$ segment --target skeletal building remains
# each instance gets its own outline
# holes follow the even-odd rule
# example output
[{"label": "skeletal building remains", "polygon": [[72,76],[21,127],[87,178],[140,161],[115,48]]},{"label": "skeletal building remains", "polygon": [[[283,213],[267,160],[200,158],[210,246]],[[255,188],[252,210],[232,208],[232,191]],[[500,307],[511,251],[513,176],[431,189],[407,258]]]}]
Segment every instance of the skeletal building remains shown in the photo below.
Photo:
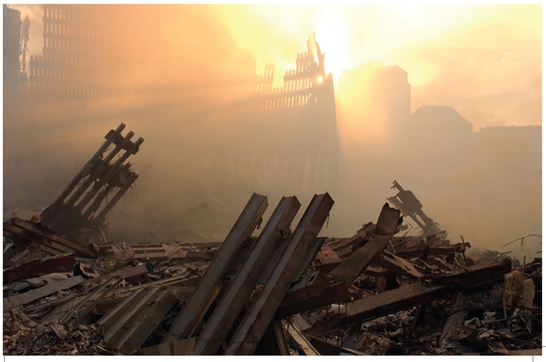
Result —
[{"label": "skeletal building remains", "polygon": [[[141,137],[135,141],[130,141],[134,134],[131,130],[124,138],[121,134],[126,125],[122,124],[115,131],[111,130],[105,137],[106,141],[85,165],[53,203],[41,213],[40,219],[43,224],[57,232],[76,240],[88,240],[95,234],[100,233],[107,214],[121,198],[139,176],[131,170],[131,164],[126,161],[129,156],[137,153],[144,139]],[[86,232],[91,235],[85,236]]]},{"label": "skeletal building remains", "polygon": [[44,26],[43,35],[43,55],[30,57],[30,89],[32,98],[36,101],[43,101],[62,109],[83,109],[86,105],[86,100],[103,97],[105,80],[103,72],[104,68],[104,35],[100,25],[101,17],[98,11],[99,7],[91,5],[72,5],[46,4],[42,6],[44,11],[43,22]]},{"label": "skeletal building remains", "polygon": [[280,180],[289,182],[300,190],[312,193],[335,188],[338,181],[338,144],[335,100],[332,73],[326,74],[324,67],[325,54],[321,52],[320,47],[313,34],[307,39],[307,51],[297,55],[295,69],[287,70],[283,77],[283,86],[274,87],[275,67],[274,63],[266,62],[264,74],[257,76],[253,95],[250,102],[250,109],[246,115],[255,121],[248,132],[251,137],[245,136],[245,150],[238,152],[236,147],[230,150],[228,163],[233,165],[232,172],[239,176],[252,171],[251,178],[266,189],[278,186]]}]

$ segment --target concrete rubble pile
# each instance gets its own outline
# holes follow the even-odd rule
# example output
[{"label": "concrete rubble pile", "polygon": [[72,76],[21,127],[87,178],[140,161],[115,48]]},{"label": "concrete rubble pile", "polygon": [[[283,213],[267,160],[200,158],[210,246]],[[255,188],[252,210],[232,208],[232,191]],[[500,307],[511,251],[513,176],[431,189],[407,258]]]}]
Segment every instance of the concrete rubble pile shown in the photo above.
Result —
[{"label": "concrete rubble pile", "polygon": [[[541,355],[542,337],[541,307],[542,263],[541,257],[521,265],[505,255],[489,251],[470,257],[466,251],[472,246],[468,242],[450,243],[444,230],[423,212],[419,199],[395,181],[393,187],[399,192],[381,208],[377,221],[367,223],[351,237],[337,238],[318,236],[335,202],[328,193],[313,196],[299,220],[295,220],[301,205],[296,196],[282,197],[267,221],[263,216],[269,202],[266,196],[253,194],[223,241],[206,243],[116,244],[105,239],[103,222],[107,212],[137,177],[124,162],[129,155],[135,153],[143,139],[131,144],[132,131],[124,139],[121,127],[105,136],[108,144],[115,143],[114,154],[124,149],[126,153],[110,166],[113,155],[103,156],[109,146],[103,146],[55,202],[38,217],[28,221],[16,218],[4,223],[4,314],[4,355],[238,355],[431,355],[444,354]],[[424,232],[418,236],[404,236],[404,218],[411,218]]]}]

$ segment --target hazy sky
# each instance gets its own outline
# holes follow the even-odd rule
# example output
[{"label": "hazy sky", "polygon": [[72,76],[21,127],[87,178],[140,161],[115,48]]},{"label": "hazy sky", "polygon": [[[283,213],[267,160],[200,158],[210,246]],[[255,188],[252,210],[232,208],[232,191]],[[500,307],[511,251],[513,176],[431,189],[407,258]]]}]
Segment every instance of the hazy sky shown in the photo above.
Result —
[{"label": "hazy sky", "polygon": [[[165,36],[165,40],[151,39],[154,46],[166,45],[171,48],[164,56],[174,58],[187,56],[187,44],[206,44],[216,48],[215,34],[220,34],[242,53],[257,59],[257,72],[261,73],[266,60],[276,61],[279,80],[285,70],[294,67],[295,54],[305,50],[305,42],[310,33],[315,32],[317,40],[326,56],[326,68],[337,77],[346,69],[378,59],[386,65],[398,65],[407,72],[409,82],[412,86],[412,112],[424,104],[453,106],[474,125],[475,132],[484,126],[541,125],[542,4],[523,5],[421,4],[399,4],[381,5],[359,4],[335,5],[326,3],[318,5],[302,4],[283,4],[208,6],[187,16],[185,7],[155,9],[152,14],[144,13],[139,21],[152,23],[162,31],[150,34]],[[42,9],[40,5],[13,5],[31,17],[31,36],[30,51],[34,56],[41,53]],[[159,63],[145,63],[148,76],[168,76],[170,69]],[[138,9],[120,23],[130,24]],[[188,34],[188,27],[196,28],[195,34]],[[210,54],[198,49],[195,54]],[[188,37],[194,38],[190,43]]]},{"label": "hazy sky", "polygon": [[[224,183],[213,166],[219,155],[245,151],[246,143],[232,141],[245,137],[255,119],[237,111],[237,96],[243,77],[263,72],[265,61],[275,61],[278,80],[287,69],[294,68],[297,54],[306,51],[306,39],[314,32],[324,54],[326,69],[334,74],[334,84],[343,70],[377,60],[386,65],[398,65],[409,74],[412,113],[424,104],[452,106],[473,125],[475,133],[485,126],[542,125],[542,5],[336,5],[272,4],[268,5],[110,5],[100,8],[106,27],[108,96],[101,99],[98,107],[91,107],[91,114],[62,112],[49,114],[38,109],[36,117],[20,116],[18,109],[4,125],[4,206],[39,209],[48,205],[97,148],[107,131],[122,122],[145,139],[142,151],[134,157],[135,168],[140,175],[137,188],[126,197],[114,214],[133,212],[133,216],[114,217],[114,227],[122,220],[133,221],[138,213],[161,221],[193,205],[208,201],[211,210],[240,210],[252,190],[244,188],[222,207],[212,207],[225,194]],[[374,221],[386,197],[394,195],[389,187],[394,179],[415,192],[426,208],[426,212],[456,237],[461,233],[470,241],[494,240],[488,246],[495,250],[518,236],[541,232],[540,182],[539,141],[528,145],[514,142],[505,149],[484,152],[456,170],[440,154],[422,150],[435,164],[421,165],[418,157],[409,161],[397,156],[400,149],[375,157],[365,152],[348,152],[353,163],[345,159],[346,175],[339,183],[350,186],[334,195],[336,212],[327,231],[331,236],[349,236],[364,222]],[[43,10],[40,5],[16,5],[31,21],[30,55],[41,55]],[[287,185],[284,196],[299,191]],[[483,219],[479,229],[473,226],[478,216]],[[342,150],[345,145],[337,127]],[[505,216],[496,215],[498,210],[507,211]],[[267,193],[273,204],[277,196]]]}]

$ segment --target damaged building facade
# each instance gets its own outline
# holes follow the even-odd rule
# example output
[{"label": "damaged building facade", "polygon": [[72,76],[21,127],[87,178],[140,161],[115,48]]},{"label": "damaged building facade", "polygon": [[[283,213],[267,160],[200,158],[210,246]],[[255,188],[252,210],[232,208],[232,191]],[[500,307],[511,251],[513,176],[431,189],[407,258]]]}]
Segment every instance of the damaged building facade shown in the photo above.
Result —
[{"label": "damaged building facade", "polygon": [[297,55],[294,68],[284,72],[282,86],[274,88],[275,63],[266,63],[264,73],[256,77],[254,88],[245,116],[253,120],[252,126],[241,135],[245,148],[239,152],[239,148],[234,144],[225,162],[229,167],[228,171],[231,177],[245,179],[266,190],[277,189],[280,183],[292,185],[298,192],[312,193],[337,188],[339,181],[338,177],[339,159],[335,98],[332,74],[325,71],[324,60],[325,55],[321,51],[320,46],[313,34],[307,39],[307,50]]},{"label": "damaged building facade", "polygon": [[81,110],[88,106],[86,101],[105,97],[105,72],[104,58],[106,54],[104,46],[104,34],[101,24],[101,18],[96,6],[86,5],[44,4],[43,9],[43,54],[30,57],[29,94],[30,100],[38,103],[43,102],[58,109]]}]

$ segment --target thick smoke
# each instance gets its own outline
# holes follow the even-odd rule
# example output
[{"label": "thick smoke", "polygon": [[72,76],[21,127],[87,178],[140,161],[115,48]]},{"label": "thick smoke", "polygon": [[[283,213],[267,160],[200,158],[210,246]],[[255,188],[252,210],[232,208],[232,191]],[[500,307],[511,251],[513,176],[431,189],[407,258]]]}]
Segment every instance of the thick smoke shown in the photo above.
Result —
[{"label": "thick smoke", "polygon": [[[394,179],[414,192],[424,205],[424,211],[450,233],[451,242],[458,242],[460,234],[473,245],[520,255],[519,244],[501,248],[513,239],[534,233],[541,234],[541,182],[540,149],[523,141],[519,144],[471,143],[455,135],[446,141],[434,139],[434,135],[421,135],[408,118],[404,127],[383,127],[360,118],[358,112],[347,106],[356,103],[337,98],[340,145],[340,184],[335,190],[303,190],[281,179],[275,180],[276,188],[266,188],[252,177],[229,178],[223,168],[226,154],[252,152],[247,143],[268,137],[256,131],[245,107],[254,74],[263,72],[263,61],[278,57],[279,66],[293,66],[297,53],[305,50],[305,40],[316,25],[306,6],[296,7],[288,19],[302,22],[304,30],[279,26],[255,7],[168,5],[95,5],[105,25],[106,97],[83,111],[60,111],[48,108],[47,104],[33,107],[4,104],[4,216],[30,217],[49,205],[100,145],[105,134],[122,123],[145,140],[139,152],[129,159],[140,179],[109,214],[113,241],[139,242],[185,240],[222,240],[254,191],[269,196],[269,214],[282,195],[297,195],[304,210],[313,193],[328,191],[336,202],[324,234],[330,236],[351,236],[364,222],[375,221],[386,198],[395,194],[390,188]],[[510,37],[510,48],[478,50],[484,44],[470,44],[465,48],[436,43],[405,50],[406,59],[390,59],[407,71],[410,83],[420,69],[426,82],[412,84],[412,112],[424,103],[454,106],[477,130],[484,125],[541,125],[540,55],[539,32],[526,51],[516,47],[522,39]],[[376,54],[369,48],[393,45],[384,52],[392,55],[397,45],[370,37],[381,26],[382,10],[356,12],[353,6],[335,14],[355,13],[346,23],[351,30],[353,65],[363,64]],[[457,42],[487,30],[490,39],[501,39],[502,26],[462,29]],[[515,62],[521,62],[521,78],[505,78]],[[540,247],[538,238],[526,240],[533,256]],[[187,211],[201,204],[202,208],[188,215]],[[502,73],[499,83],[488,83]],[[323,47],[328,67],[328,49]],[[364,54],[353,54],[364,47]]]}]

